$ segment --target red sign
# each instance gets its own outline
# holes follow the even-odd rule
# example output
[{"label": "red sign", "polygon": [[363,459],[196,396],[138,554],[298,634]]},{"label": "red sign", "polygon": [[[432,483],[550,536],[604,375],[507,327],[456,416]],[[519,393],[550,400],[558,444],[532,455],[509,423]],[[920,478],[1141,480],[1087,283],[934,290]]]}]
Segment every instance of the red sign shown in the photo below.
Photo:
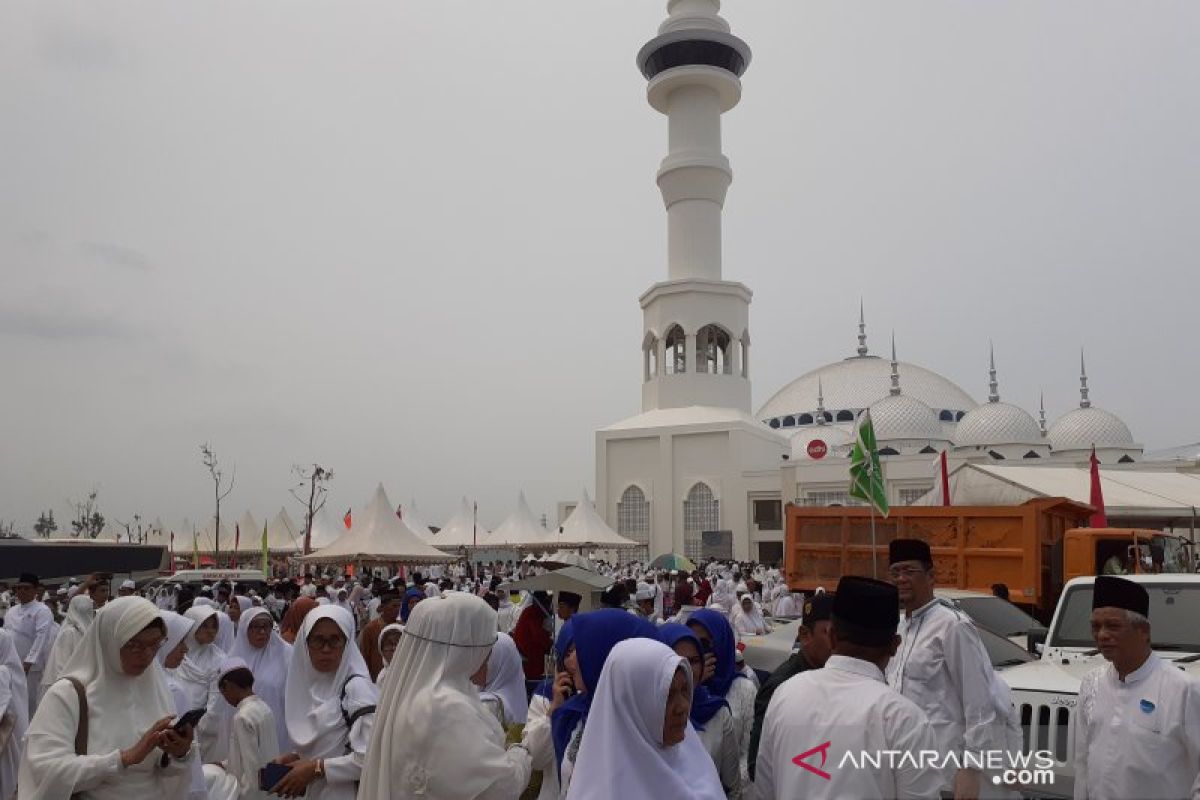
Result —
[{"label": "red sign", "polygon": [[828,448],[825,442],[819,439],[816,439],[809,442],[807,446],[807,453],[810,458],[819,460],[825,457],[828,452]]}]

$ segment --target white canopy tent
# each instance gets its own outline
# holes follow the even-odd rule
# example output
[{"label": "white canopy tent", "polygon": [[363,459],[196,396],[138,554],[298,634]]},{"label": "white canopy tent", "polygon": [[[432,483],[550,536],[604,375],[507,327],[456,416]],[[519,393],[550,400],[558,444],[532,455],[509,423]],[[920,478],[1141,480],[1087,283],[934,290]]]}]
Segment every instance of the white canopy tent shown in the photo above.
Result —
[{"label": "white canopy tent", "polygon": [[[211,555],[216,551],[217,540],[213,532],[215,519],[210,519],[207,525],[198,533],[197,540],[199,551],[202,555]],[[219,527],[220,536],[219,538],[220,552],[225,555],[233,550],[234,544],[233,537],[228,528],[226,522],[222,520]]]},{"label": "white canopy tent", "polygon": [[227,545],[232,553],[235,540],[237,544],[236,553],[240,556],[247,556],[261,553],[261,540],[262,528],[248,509],[235,523],[234,541],[226,542],[222,540],[222,552]]},{"label": "white canopy tent", "polygon": [[487,538],[480,541],[481,546],[494,549],[509,549],[543,551],[548,551],[557,548],[557,534],[541,526],[533,514],[522,490],[518,497],[517,507]]},{"label": "white canopy tent", "polygon": [[[985,464],[964,464],[949,475],[951,503],[955,505],[1017,505],[1035,497],[1065,497],[1085,504],[1090,502],[1090,470],[1086,467],[1062,466],[1016,466]],[[1106,513],[1111,520],[1190,520],[1200,505],[1200,475],[1164,470],[1139,470],[1117,467],[1107,469],[1100,467],[1100,480]],[[917,500],[913,505],[934,505],[939,500],[930,493]]]},{"label": "white canopy tent", "polygon": [[352,527],[327,547],[299,559],[307,563],[442,563],[447,560],[445,554],[420,540],[418,536],[402,522],[380,483],[366,509],[360,514],[354,515]]},{"label": "white canopy tent", "polygon": [[[285,507],[281,507],[279,511],[274,518],[267,523],[267,542],[268,550],[273,553],[298,553],[303,551],[303,529],[295,523]],[[259,534],[259,552],[261,552],[261,528]]]},{"label": "white canopy tent", "polygon": [[432,531],[419,515],[415,500],[402,509],[402,519],[408,527],[412,530],[425,542],[430,542],[434,536]]},{"label": "white canopy tent", "polygon": [[[341,521],[335,521],[328,513],[324,507],[315,513],[312,524],[310,550],[314,552],[331,545],[347,530]],[[303,530],[300,534],[301,550],[303,547]]]},{"label": "white canopy tent", "polygon": [[560,527],[560,532],[555,537],[555,545],[561,547],[635,548],[643,545],[635,541],[622,536],[609,527],[596,511],[586,490],[582,490],[580,501]]},{"label": "white canopy tent", "polygon": [[473,507],[464,496],[460,510],[429,542],[432,546],[451,552],[457,551],[462,548],[471,548],[482,545],[490,533],[485,527],[477,524]]}]

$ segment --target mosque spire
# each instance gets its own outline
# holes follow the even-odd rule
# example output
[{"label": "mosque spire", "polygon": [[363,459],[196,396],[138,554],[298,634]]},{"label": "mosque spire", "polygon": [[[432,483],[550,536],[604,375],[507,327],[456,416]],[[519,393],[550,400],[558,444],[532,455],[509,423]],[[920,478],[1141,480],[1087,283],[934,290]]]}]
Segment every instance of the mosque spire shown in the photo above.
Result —
[{"label": "mosque spire", "polygon": [[858,326],[859,331],[858,336],[857,356],[862,357],[867,356],[868,352],[866,341],[864,308],[862,299],[860,297],[860,318]]},{"label": "mosque spire", "polygon": [[1087,379],[1083,348],[1081,348],[1080,361],[1080,408],[1089,408],[1091,405],[1089,398],[1089,390],[1087,384]]},{"label": "mosque spire", "polygon": [[1047,428],[1044,401],[1044,392],[1039,392],[1039,429],[1044,437],[1047,433]]},{"label": "mosque spire", "polygon": [[815,418],[816,424],[821,425],[826,424],[822,380],[820,376],[818,376],[818,403]]},{"label": "mosque spire", "polygon": [[901,394],[898,369],[898,364],[896,356],[895,338],[893,330],[891,341],[891,384],[890,395],[895,396]]},{"label": "mosque spire", "polygon": [[989,340],[989,395],[988,399],[990,403],[997,403],[1000,399],[998,392],[998,383],[994,355],[994,344]]}]

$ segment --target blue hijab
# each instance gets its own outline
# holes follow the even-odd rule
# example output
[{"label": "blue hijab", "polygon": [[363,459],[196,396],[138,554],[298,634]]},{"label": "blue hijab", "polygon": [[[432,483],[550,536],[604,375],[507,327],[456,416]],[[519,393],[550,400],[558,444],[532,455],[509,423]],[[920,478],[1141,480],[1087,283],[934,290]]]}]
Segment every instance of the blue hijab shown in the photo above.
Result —
[{"label": "blue hijab", "polygon": [[[561,628],[554,645],[559,670],[569,648],[574,642],[573,621],[574,617],[565,622]],[[552,675],[543,679],[535,689],[535,693],[552,701],[553,697],[552,690],[556,675]]]},{"label": "blue hijab", "polygon": [[570,620],[579,670],[587,689],[572,696],[551,715],[551,730],[557,763],[560,767],[571,736],[578,724],[585,722],[608,654],[618,642],[633,638],[656,639],[656,627],[644,618],[620,609],[601,609],[576,615]]},{"label": "blue hijab", "polygon": [[714,609],[702,609],[691,614],[688,619],[689,626],[693,623],[700,624],[709,634],[712,640],[714,654],[716,658],[716,670],[713,676],[708,680],[707,685],[711,693],[721,699],[725,697],[738,674],[736,667],[736,643],[733,628],[723,613]]},{"label": "blue hijab", "polygon": [[423,590],[415,587],[409,589],[405,592],[402,602],[400,615],[403,623],[407,623],[411,610],[409,603],[410,599],[415,597],[424,600],[427,596]]},{"label": "blue hijab", "polygon": [[[723,707],[729,707],[725,699],[712,695],[706,685],[698,684],[694,686],[690,716],[693,726],[698,730],[703,730],[706,723]],[[697,635],[685,625],[677,623],[668,623],[658,627],[658,638],[665,644],[673,649],[680,640],[689,640],[695,645],[697,652],[703,656],[704,650]]]}]

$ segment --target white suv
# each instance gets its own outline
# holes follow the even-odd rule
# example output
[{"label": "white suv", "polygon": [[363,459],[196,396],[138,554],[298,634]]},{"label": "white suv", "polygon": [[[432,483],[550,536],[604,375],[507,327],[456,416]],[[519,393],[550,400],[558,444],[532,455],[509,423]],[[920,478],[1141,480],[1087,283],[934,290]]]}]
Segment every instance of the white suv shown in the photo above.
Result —
[{"label": "white suv", "polygon": [[[1072,579],[1065,586],[1043,644],[1037,641],[1042,637],[1031,630],[1030,647],[1042,647],[1039,660],[1000,671],[1000,675],[1010,686],[1024,737],[1024,748],[1027,752],[1050,751],[1055,761],[1053,786],[1037,787],[1037,796],[1072,797],[1074,780],[1075,717],[1082,676],[1105,662],[1095,647],[1090,625],[1094,576]],[[1152,640],[1155,654],[1193,675],[1200,674],[1200,574],[1150,574],[1121,576],[1145,585],[1149,593]]]}]

